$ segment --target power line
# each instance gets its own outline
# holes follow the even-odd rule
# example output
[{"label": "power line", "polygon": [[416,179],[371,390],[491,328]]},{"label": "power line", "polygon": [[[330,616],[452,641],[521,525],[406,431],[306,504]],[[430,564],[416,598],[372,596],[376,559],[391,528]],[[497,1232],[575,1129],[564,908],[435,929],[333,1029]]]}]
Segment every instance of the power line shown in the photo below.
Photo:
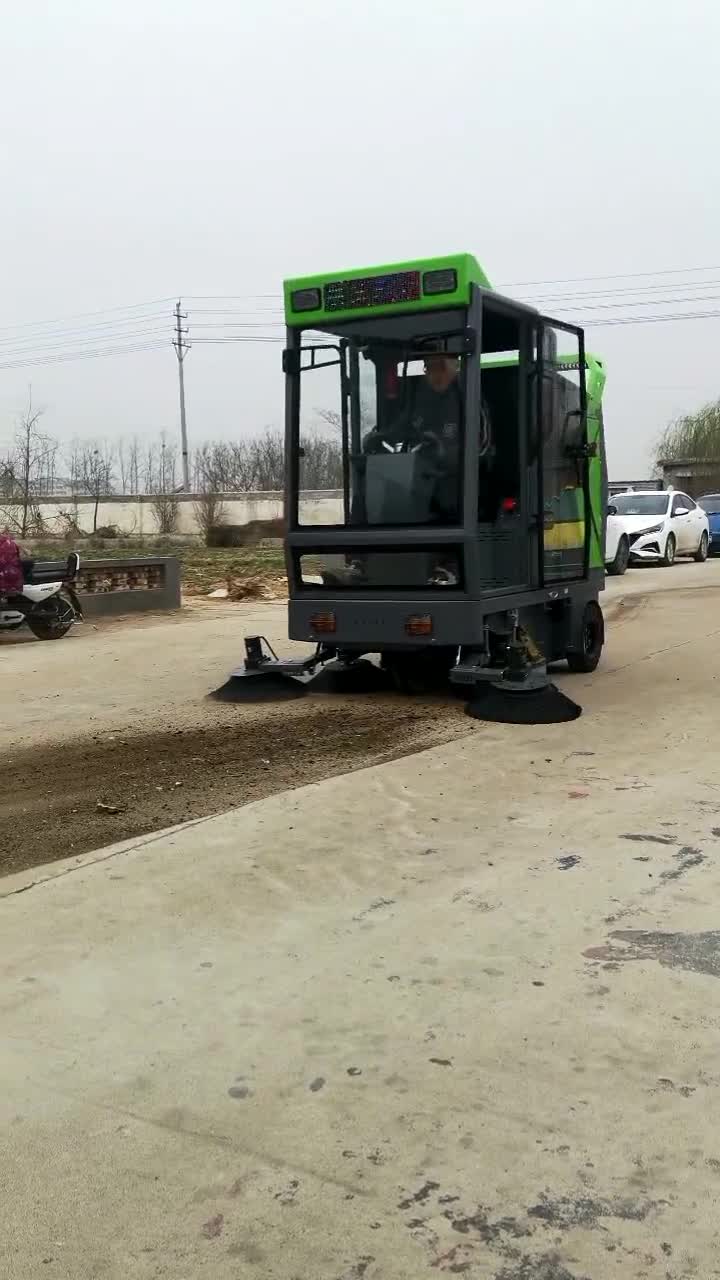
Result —
[{"label": "power line", "polygon": [[605,302],[607,303],[579,304],[554,308],[555,310],[564,312],[581,310],[586,311],[613,309],[623,306],[628,307],[674,305],[679,303],[702,302],[711,302],[720,300],[720,295],[716,294],[696,295],[690,297],[653,299],[625,300],[615,303]]},{"label": "power line", "polygon": [[[690,281],[684,280],[674,284],[667,282],[658,285],[638,286],[630,288],[566,292],[551,294],[543,294],[526,300],[532,305],[542,304],[556,300],[587,299],[609,297],[619,297],[622,303],[627,294],[642,295],[660,292],[670,292],[687,289],[703,289],[720,285],[720,280],[715,279],[704,281]],[[652,303],[653,299],[647,298],[648,304]]]},{"label": "power line", "polygon": [[85,346],[94,340],[111,343],[119,343],[123,341],[135,341],[139,338],[160,334],[168,335],[167,326],[139,330],[130,333],[91,335],[73,338],[61,338],[53,342],[12,347],[5,350],[0,350],[0,359],[29,354],[51,352],[58,349],[62,350],[68,347]]},{"label": "power line", "polygon": [[144,313],[126,320],[118,319],[75,328],[48,329],[34,332],[16,331],[10,336],[0,337],[0,347],[17,344],[19,342],[32,343],[50,340],[80,337],[82,339],[101,339],[116,331],[120,337],[124,332],[132,332],[138,325],[153,324],[163,319],[167,325],[167,318],[165,314],[158,312],[154,313]]},{"label": "power line", "polygon": [[639,317],[616,317],[597,321],[591,320],[586,322],[581,326],[585,328],[605,327],[616,325],[649,324],[654,323],[715,318],[720,316],[720,309],[715,310],[664,314],[666,315]]},{"label": "power line", "polygon": [[0,332],[22,328],[36,328],[57,325],[62,325],[70,321],[89,317],[100,316],[120,311],[128,311],[142,309],[155,308],[172,301],[171,298],[153,300],[146,302],[102,309],[97,311],[78,313],[53,320],[48,320],[28,322],[23,322],[19,325],[7,326],[0,326]]},{"label": "power line", "polygon": [[552,284],[582,283],[597,280],[601,281],[621,279],[637,279],[665,275],[686,274],[715,271],[720,270],[720,265],[681,268],[661,269],[638,272],[627,272],[615,274],[552,279],[547,280],[514,282],[500,287],[504,288],[537,287]]},{"label": "power line", "polygon": [[[18,346],[9,345],[10,340],[5,339],[5,350],[0,350],[0,369],[6,370],[139,353],[167,349],[170,340],[177,342],[170,338],[169,326],[159,328],[95,334],[76,338],[59,335],[46,335],[52,341]],[[587,313],[591,311],[613,310],[623,303],[600,303],[557,308],[564,313],[581,311],[577,322],[587,328],[608,327],[615,325],[642,325],[719,318],[720,310],[715,308],[690,311],[674,311],[657,315],[616,315],[596,319]],[[194,338],[194,344],[218,345],[239,344],[262,345],[283,343],[282,322],[231,322],[227,325],[204,323],[202,327],[226,329],[218,335],[201,333]],[[640,306],[645,300],[650,306],[699,301],[717,301],[720,295],[693,296],[684,298],[664,299],[625,300],[624,306]],[[181,339],[184,354],[189,345],[186,341],[187,329],[181,326]],[[228,332],[227,329],[245,328],[250,332]],[[262,328],[279,330],[279,332],[255,332]],[[161,333],[167,336],[160,341]],[[187,319],[184,312],[180,318]],[[147,338],[151,341],[138,341]]]},{"label": "power line", "polygon": [[15,360],[0,363],[0,370],[6,369],[10,370],[20,368],[100,358],[148,351],[167,350],[169,344],[165,342],[146,343],[128,347],[120,347],[63,353]]}]

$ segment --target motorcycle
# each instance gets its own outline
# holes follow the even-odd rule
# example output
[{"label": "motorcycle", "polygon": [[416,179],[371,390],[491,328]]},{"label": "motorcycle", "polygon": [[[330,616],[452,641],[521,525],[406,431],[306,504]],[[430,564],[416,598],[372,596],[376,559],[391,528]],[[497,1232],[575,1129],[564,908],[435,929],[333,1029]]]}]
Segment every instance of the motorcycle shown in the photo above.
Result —
[{"label": "motorcycle", "polygon": [[21,560],[24,581],[22,591],[0,594],[0,630],[14,631],[26,624],[38,640],[56,640],[66,635],[73,625],[82,621],[82,609],[75,586],[80,566],[79,553],[73,552],[68,558],[64,576],[59,580],[53,579],[45,572],[35,570],[33,560]]}]

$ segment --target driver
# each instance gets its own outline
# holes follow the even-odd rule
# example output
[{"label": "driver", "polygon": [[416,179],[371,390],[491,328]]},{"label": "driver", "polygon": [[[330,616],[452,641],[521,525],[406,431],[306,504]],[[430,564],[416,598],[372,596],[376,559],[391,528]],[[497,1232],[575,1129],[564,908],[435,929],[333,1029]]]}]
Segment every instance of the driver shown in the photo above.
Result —
[{"label": "driver", "polygon": [[462,405],[459,382],[460,362],[457,357],[441,352],[431,352],[424,359],[424,378],[416,386],[410,402],[395,420],[381,431],[376,427],[364,439],[363,448],[366,453],[381,452],[387,446],[395,450],[399,445],[408,451],[424,445],[432,448],[442,457],[445,467],[449,469],[456,467],[462,414]]},{"label": "driver", "polygon": [[381,430],[376,427],[365,438],[362,449],[367,453],[378,453],[386,450],[407,452],[423,450],[435,474],[433,504],[435,519],[446,521],[458,518],[458,474],[462,416],[463,410],[459,379],[460,359],[443,351],[429,351],[424,360],[424,377],[414,383],[409,402],[395,420]]}]

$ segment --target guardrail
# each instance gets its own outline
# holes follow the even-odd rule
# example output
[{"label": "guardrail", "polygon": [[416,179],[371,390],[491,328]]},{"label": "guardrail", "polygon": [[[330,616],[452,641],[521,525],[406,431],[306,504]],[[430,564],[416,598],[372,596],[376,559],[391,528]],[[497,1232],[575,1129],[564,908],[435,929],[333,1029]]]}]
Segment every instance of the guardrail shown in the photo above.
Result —
[{"label": "guardrail", "polygon": [[[174,557],[141,556],[135,557],[82,560],[76,586],[85,616],[104,616],[151,610],[176,609],[181,608],[181,568],[179,560]],[[57,580],[63,577],[66,568],[65,561],[35,561],[33,571],[34,579]]]}]

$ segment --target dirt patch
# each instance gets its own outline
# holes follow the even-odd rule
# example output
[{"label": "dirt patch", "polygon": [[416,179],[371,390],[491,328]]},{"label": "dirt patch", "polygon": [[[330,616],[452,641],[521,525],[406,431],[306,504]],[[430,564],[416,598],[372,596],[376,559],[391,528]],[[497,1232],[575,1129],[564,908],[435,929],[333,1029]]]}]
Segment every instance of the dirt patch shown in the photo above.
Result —
[{"label": "dirt patch", "polygon": [[[621,930],[611,933],[613,943],[587,949],[583,953],[586,958],[605,961],[616,965],[620,962],[652,960],[659,962],[661,966],[704,974],[716,978],[720,977],[720,931],[715,930],[696,933],[667,933],[656,931]],[[623,947],[615,946],[614,942],[622,943]]]},{"label": "dirt patch", "polygon": [[275,793],[408,754],[475,731],[458,702],[411,701],[387,694],[379,709],[377,696],[369,698],[342,697],[270,707],[221,707],[217,723],[189,729],[168,727],[136,734],[108,732],[13,752],[8,778],[13,786],[0,796],[0,820],[4,834],[0,860],[0,874],[8,874],[190,820],[230,809]]}]

